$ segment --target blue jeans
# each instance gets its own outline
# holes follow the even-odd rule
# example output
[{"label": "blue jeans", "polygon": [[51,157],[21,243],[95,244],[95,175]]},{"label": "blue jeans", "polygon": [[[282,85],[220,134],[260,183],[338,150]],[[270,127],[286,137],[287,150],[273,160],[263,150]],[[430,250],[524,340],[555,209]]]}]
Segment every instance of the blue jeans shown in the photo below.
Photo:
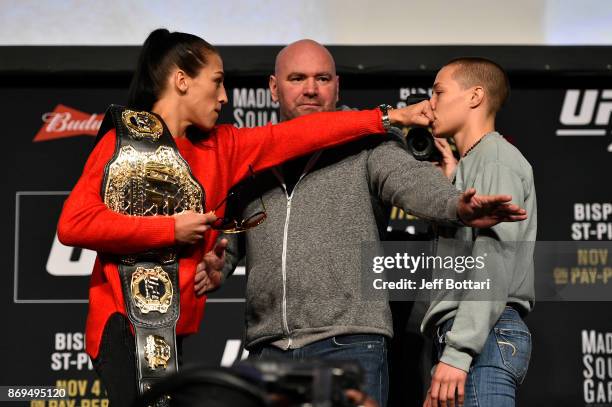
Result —
[{"label": "blue jeans", "polygon": [[[465,400],[464,407],[515,407],[517,387],[523,382],[528,368],[531,352],[531,335],[528,328],[516,310],[510,307],[506,307],[488,337],[481,353],[474,358],[470,367],[465,388]],[[437,355],[434,362],[437,363],[443,352],[445,335],[452,327],[453,318],[442,324],[438,329],[436,334],[434,351]]]},{"label": "blue jeans", "polygon": [[364,370],[365,380],[363,389],[369,396],[377,401],[381,407],[386,407],[388,388],[387,341],[384,336],[372,334],[357,334],[337,336],[318,341],[300,348],[285,350],[269,345],[257,348],[250,352],[250,357],[261,358],[278,358],[302,361],[317,358],[332,360],[354,360],[359,362]]}]

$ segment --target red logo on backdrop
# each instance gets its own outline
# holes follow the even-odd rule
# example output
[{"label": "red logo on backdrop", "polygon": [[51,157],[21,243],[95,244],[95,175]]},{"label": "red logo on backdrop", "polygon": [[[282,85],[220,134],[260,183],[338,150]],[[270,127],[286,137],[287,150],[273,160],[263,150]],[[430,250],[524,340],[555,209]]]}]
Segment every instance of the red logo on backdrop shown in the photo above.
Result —
[{"label": "red logo on backdrop", "polygon": [[33,142],[46,141],[70,137],[86,135],[95,136],[102,123],[103,115],[96,113],[91,114],[80,111],[61,104],[58,104],[52,112],[43,113],[42,118],[44,124],[33,140]]}]

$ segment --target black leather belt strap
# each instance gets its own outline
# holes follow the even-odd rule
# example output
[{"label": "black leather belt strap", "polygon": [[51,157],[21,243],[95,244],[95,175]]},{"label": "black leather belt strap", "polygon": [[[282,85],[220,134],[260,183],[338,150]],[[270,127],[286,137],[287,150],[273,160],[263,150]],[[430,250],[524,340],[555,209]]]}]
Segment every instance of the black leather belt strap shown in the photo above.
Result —
[{"label": "black leather belt strap", "polygon": [[179,315],[178,263],[162,264],[155,262],[137,262],[132,265],[119,264],[119,270],[128,318],[134,326],[135,333],[137,370],[139,385],[139,390],[141,394],[161,379],[178,371],[176,339],[176,325]]},{"label": "black leather belt strap", "polygon": [[[136,111],[112,104],[106,113],[98,135],[97,141],[113,128],[116,132],[116,142],[114,155],[106,165],[100,193],[106,206],[113,211],[131,216],[168,216],[188,210],[203,213],[205,206],[205,192],[192,173],[187,162],[181,156],[169,130],[160,117],[150,112]],[[117,257],[127,315],[135,330],[138,387],[141,394],[156,382],[178,370],[176,339],[176,326],[179,316],[179,300],[178,267],[176,248],[170,247]]]}]

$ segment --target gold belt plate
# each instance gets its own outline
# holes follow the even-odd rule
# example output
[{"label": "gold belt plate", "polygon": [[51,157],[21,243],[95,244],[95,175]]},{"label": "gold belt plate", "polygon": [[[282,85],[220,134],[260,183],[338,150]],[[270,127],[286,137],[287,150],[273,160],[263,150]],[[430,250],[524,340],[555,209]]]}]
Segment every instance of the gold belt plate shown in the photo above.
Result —
[{"label": "gold belt plate", "polygon": [[160,120],[154,115],[145,111],[135,111],[127,109],[122,112],[122,120],[128,130],[131,137],[137,140],[146,140],[155,142],[160,138],[163,133],[163,126]]},{"label": "gold belt plate", "polygon": [[169,345],[164,338],[158,335],[148,335],[146,339],[146,344],[144,345],[145,357],[150,369],[155,370],[158,368],[166,369],[171,356],[171,350]]},{"label": "gold belt plate", "polygon": [[173,287],[168,273],[164,271],[160,265],[153,268],[138,267],[132,275],[131,284],[131,290],[132,298],[136,307],[144,314],[154,311],[159,312],[163,314],[167,312],[171,304],[173,295]]}]

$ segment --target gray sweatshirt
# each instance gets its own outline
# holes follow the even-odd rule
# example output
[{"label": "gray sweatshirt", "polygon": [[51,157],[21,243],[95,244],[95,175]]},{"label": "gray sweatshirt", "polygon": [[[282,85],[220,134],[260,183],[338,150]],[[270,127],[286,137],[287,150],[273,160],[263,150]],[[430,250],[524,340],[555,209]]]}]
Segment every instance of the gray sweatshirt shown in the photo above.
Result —
[{"label": "gray sweatshirt", "polygon": [[536,239],[537,221],[536,194],[531,166],[518,150],[496,132],[487,134],[458,164],[454,182],[458,189],[463,190],[473,187],[481,194],[512,194],[512,202],[527,210],[528,219],[520,222],[501,223],[489,229],[457,228],[442,228],[438,242],[437,255],[444,256],[457,248],[453,240],[470,242],[472,255],[476,257],[486,253],[486,274],[492,278],[491,294],[485,299],[492,300],[457,301],[456,294],[442,293],[433,299],[422,323],[421,331],[431,335],[437,326],[454,317],[452,329],[446,333],[446,345],[440,361],[453,366],[468,371],[474,356],[480,353],[489,334],[507,303],[514,303],[526,313],[533,308],[534,298],[533,243]]},{"label": "gray sweatshirt", "polygon": [[287,195],[281,172],[274,170],[257,176],[255,189],[243,199],[250,202],[244,211],[246,215],[260,211],[259,193],[262,197],[269,217],[264,223],[240,236],[227,236],[230,240],[224,273],[230,274],[246,252],[247,283],[246,296],[247,348],[270,343],[284,349],[301,347],[319,340],[342,334],[379,334],[392,337],[392,322],[388,302],[383,300],[365,300],[361,298],[361,242],[378,242],[386,231],[390,207],[394,205],[423,218],[449,222],[456,221],[456,207],[459,193],[431,163],[416,161],[405,149],[402,139],[374,137],[316,154],[311,159],[291,194]]}]

